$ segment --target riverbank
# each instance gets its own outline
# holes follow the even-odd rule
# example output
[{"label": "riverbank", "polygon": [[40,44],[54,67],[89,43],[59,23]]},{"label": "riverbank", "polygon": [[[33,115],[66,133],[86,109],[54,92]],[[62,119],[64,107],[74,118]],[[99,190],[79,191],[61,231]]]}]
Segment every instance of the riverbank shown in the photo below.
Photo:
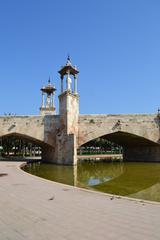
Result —
[{"label": "riverbank", "polygon": [[46,180],[29,174],[19,169],[22,162],[6,162],[0,162],[0,174],[6,174],[0,177],[0,190],[1,194],[0,207],[0,239],[4,240],[13,239],[19,240],[23,239],[32,240],[52,239],[61,240],[104,240],[108,239],[117,240],[139,240],[143,239],[148,240],[159,240],[160,232],[159,226],[160,216],[160,204],[158,203],[130,199],[118,197],[77,188],[70,186]]}]

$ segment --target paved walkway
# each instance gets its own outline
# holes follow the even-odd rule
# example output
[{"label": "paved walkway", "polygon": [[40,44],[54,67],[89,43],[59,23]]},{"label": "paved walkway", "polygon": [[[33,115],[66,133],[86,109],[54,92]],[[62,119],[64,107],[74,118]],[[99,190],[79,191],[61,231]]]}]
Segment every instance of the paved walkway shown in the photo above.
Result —
[{"label": "paved walkway", "polygon": [[103,240],[160,240],[160,204],[156,203],[152,203],[113,197],[108,195],[84,190],[61,184],[41,179],[24,172],[18,168],[23,163],[13,162],[0,162],[0,174],[7,173],[8,175],[0,177],[0,240],[21,240],[25,239],[30,240]]}]

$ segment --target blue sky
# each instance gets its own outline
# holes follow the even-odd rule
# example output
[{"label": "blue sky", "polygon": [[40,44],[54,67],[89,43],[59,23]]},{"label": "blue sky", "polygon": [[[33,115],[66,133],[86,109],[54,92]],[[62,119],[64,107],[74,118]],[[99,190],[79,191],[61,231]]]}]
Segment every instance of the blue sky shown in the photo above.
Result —
[{"label": "blue sky", "polygon": [[58,95],[60,91],[60,80],[57,72],[61,66],[66,63],[67,54],[69,53],[73,64],[77,66],[80,72],[78,82],[78,89],[80,96],[80,111],[82,114],[89,113],[95,114],[100,113],[112,114],[119,113],[155,113],[160,104],[160,0],[80,0],[8,0],[0,0],[0,110],[0,114],[8,113],[25,114],[38,114],[41,100],[40,88],[47,82],[49,75],[57,89],[56,98],[56,104],[58,108]]}]

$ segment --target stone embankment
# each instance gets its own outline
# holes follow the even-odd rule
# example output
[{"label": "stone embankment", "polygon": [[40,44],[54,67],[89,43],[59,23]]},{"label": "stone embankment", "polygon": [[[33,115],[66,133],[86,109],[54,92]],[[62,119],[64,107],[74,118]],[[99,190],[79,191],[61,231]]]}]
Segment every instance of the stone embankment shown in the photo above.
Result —
[{"label": "stone embankment", "polygon": [[158,203],[129,199],[86,190],[53,182],[36,177],[24,172],[19,168],[22,162],[0,162],[0,171],[1,175],[0,180],[0,239],[3,240],[45,240],[76,240],[118,240],[160,240],[160,230],[159,226],[160,218],[160,204]]},{"label": "stone embankment", "polygon": [[85,154],[87,155],[79,155],[77,156],[79,160],[80,159],[97,159],[95,158],[99,159],[103,159],[103,158],[107,160],[108,159],[114,159],[112,160],[117,159],[121,159],[119,160],[123,159],[123,155],[121,154],[97,154],[91,155],[87,154],[89,155]]}]

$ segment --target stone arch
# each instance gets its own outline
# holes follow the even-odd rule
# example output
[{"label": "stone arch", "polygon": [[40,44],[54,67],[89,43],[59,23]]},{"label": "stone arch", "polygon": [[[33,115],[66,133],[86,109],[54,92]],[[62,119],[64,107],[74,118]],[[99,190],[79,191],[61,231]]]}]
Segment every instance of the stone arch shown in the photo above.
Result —
[{"label": "stone arch", "polygon": [[135,134],[121,131],[116,131],[118,132],[113,132],[105,134],[101,134],[95,137],[95,136],[91,138],[92,137],[86,138],[84,142],[80,144],[80,146],[88,142],[97,138],[101,138],[101,137],[105,138],[110,141],[115,143],[124,147],[131,146],[158,146],[160,145],[148,139],[141,136],[139,136]]},{"label": "stone arch", "polygon": [[0,137],[13,137],[11,136],[17,137],[23,139],[27,141],[27,140],[31,142],[36,144],[41,147],[42,151],[42,161],[47,162],[48,162],[52,161],[53,155],[55,151],[55,148],[51,145],[43,141],[42,140],[29,135],[15,132],[11,132],[13,133],[1,134]]},{"label": "stone arch", "polygon": [[[120,131],[115,131],[117,132],[113,132],[106,134],[101,134],[97,136],[92,138],[92,140],[89,136],[89,141],[85,141],[80,146],[84,145],[83,144],[100,137],[102,137],[123,147],[123,156],[124,160],[133,161],[160,161],[160,145],[157,143],[144,137],[131,133]],[[84,139],[86,140],[88,138]]]},{"label": "stone arch", "polygon": [[79,117],[79,125],[78,142],[78,146],[80,146],[85,143],[101,136],[114,133],[120,132],[124,132],[130,134],[136,135],[143,138],[150,140],[158,144],[160,135],[159,128],[159,126],[155,120],[155,116],[145,115],[83,115]]},{"label": "stone arch", "polygon": [[[108,138],[108,140],[112,141],[112,139],[118,144],[122,142],[122,144],[125,144],[125,140],[129,139],[134,140],[140,140],[141,143],[142,141],[149,144],[158,144],[153,141],[140,135],[134,134],[129,132],[119,131],[114,132],[110,131],[106,133],[103,132],[95,133],[94,132],[90,133],[82,138],[79,139],[79,147],[84,144],[88,142],[97,138],[104,137]],[[135,141],[134,142],[135,144]],[[127,145],[127,142],[126,143]]]},{"label": "stone arch", "polygon": [[10,133],[8,133],[0,135],[0,137],[13,137],[11,136],[17,137],[22,139],[27,140],[33,143],[35,143],[40,146],[47,145],[46,143],[39,139],[32,137],[34,136],[28,136],[30,135],[14,132]]}]

